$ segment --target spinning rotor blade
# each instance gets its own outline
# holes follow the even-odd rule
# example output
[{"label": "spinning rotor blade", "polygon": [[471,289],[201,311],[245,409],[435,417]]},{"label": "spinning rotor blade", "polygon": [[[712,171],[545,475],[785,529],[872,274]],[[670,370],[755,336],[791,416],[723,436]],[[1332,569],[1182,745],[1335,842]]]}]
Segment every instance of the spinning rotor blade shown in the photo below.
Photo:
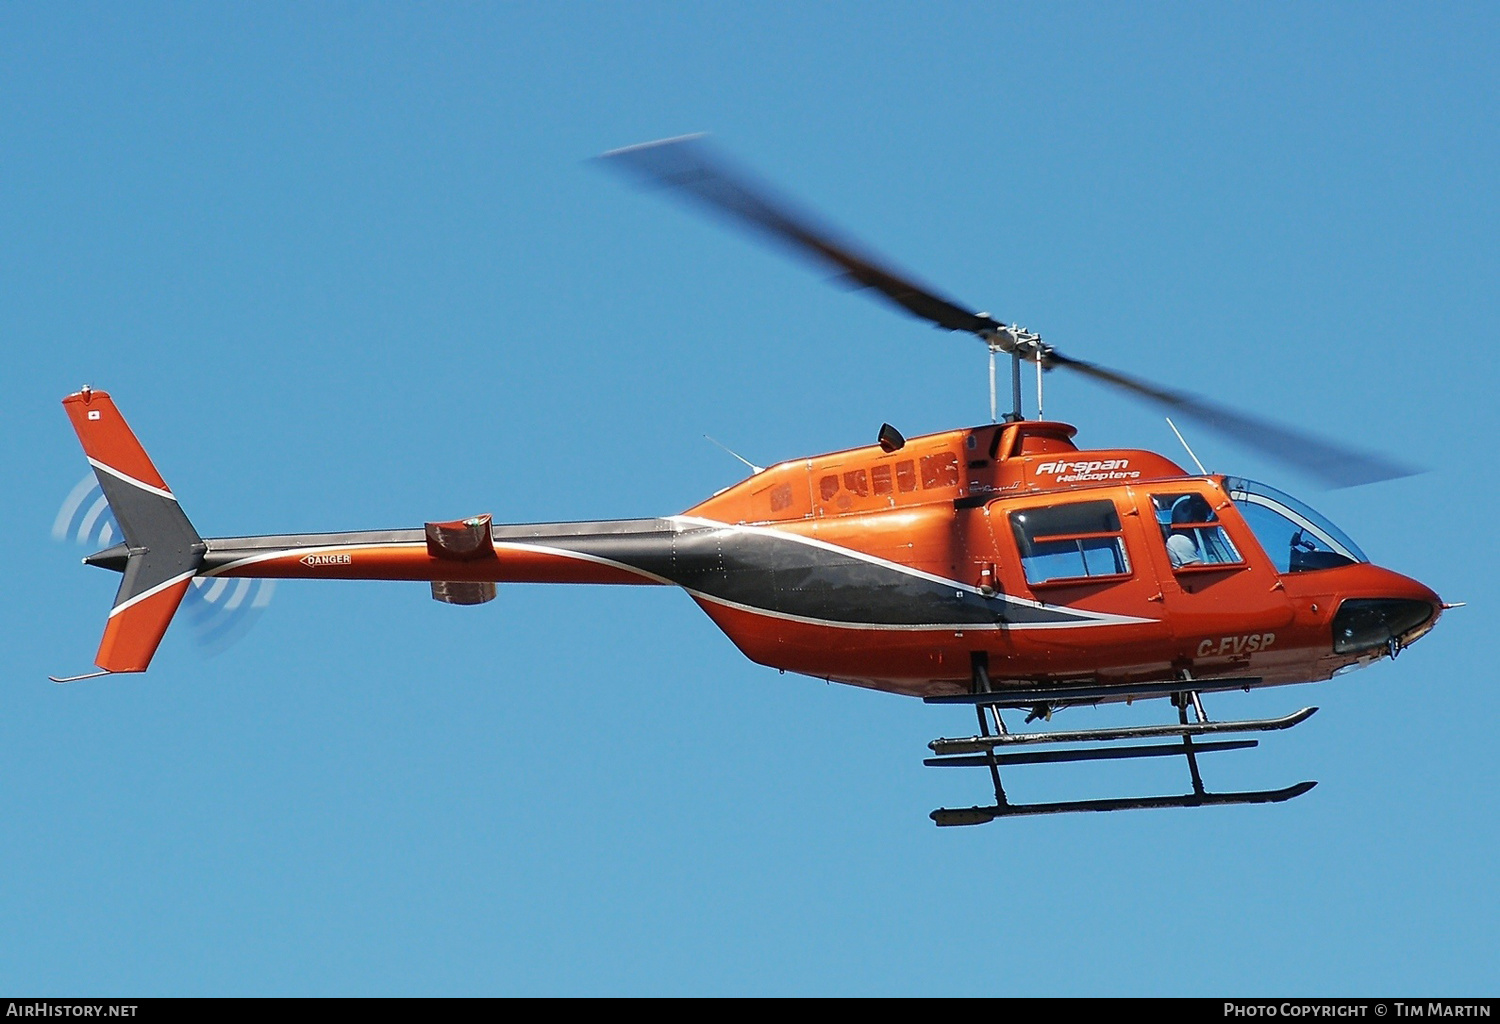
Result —
[{"label": "spinning rotor blade", "polygon": [[747,173],[734,168],[699,136],[685,136],[613,150],[599,158],[607,164],[633,173],[648,184],[680,190],[685,195],[791,249],[795,254],[835,269],[857,287],[873,289],[909,313],[946,329],[968,331],[981,336],[1002,326],[998,321],[969,309],[916,282],[911,276],[883,262],[797,207],[791,200],[777,196],[769,186],[754,181]]},{"label": "spinning rotor blade", "polygon": [[1290,465],[1333,488],[1354,486],[1412,475],[1421,471],[1378,455],[1357,451],[1268,420],[1222,406],[1193,395],[1164,389],[1092,363],[1070,358],[1050,348],[1044,355],[1044,367],[1061,366],[1185,416],[1205,428]]},{"label": "spinning rotor blade", "polygon": [[[277,580],[261,578],[206,578],[196,577],[185,594],[182,609],[191,627],[193,638],[206,655],[218,654],[242,638],[272,599]],[[64,500],[55,518],[52,530],[54,540],[75,542],[92,548],[105,549],[123,536],[94,472],[85,474]]]},{"label": "spinning rotor blade", "polygon": [[648,185],[670,188],[820,266],[831,267],[857,287],[872,289],[909,313],[945,329],[973,333],[995,350],[1019,352],[1022,359],[1041,362],[1043,368],[1064,367],[1183,415],[1209,430],[1284,462],[1331,487],[1345,487],[1411,475],[1420,471],[1376,455],[1360,452],[1182,392],[1165,389],[1091,363],[1065,356],[1023,328],[1011,327],[945,297],[846,238],[720,155],[700,134],[645,143],[605,153],[599,159],[607,165],[627,171]]}]

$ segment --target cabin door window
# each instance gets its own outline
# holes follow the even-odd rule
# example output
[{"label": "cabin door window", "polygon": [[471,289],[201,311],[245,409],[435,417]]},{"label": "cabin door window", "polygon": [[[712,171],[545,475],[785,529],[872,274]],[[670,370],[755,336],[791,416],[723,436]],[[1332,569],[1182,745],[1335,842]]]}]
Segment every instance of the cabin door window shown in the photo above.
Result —
[{"label": "cabin door window", "polygon": [[1027,581],[1033,585],[1067,582],[1089,582],[1129,576],[1131,570],[1122,536],[1119,516],[1112,500],[1099,500],[1035,508],[1011,513],[1010,521]]}]

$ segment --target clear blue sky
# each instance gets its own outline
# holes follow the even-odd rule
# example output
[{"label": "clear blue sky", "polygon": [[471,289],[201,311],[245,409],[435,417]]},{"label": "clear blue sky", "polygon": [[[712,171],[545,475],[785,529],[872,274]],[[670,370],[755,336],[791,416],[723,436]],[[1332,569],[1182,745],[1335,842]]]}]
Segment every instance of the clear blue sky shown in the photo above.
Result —
[{"label": "clear blue sky", "polygon": [[[1495,668],[1480,640],[1496,631],[1497,203],[1500,13],[1486,4],[630,4],[6,5],[0,12],[0,307],[5,669],[0,704],[0,991],[45,994],[1017,994],[1495,994],[1500,961]],[[700,438],[708,432],[760,464],[872,441],[882,419],[913,435],[986,418],[982,348],[914,323],[586,163],[611,147],[699,130],[948,293],[1035,329],[1064,350],[1428,465],[1426,476],[1330,494],[1211,437],[1195,438],[1204,461],[1298,492],[1344,527],[1373,558],[1470,604],[1398,660],[1329,684],[1210,701],[1220,718],[1323,708],[1306,726],[1205,764],[1210,786],[1322,785],[1288,806],[1076,816],[938,831],[926,812],[985,799],[984,778],[922,768],[926,740],[970,728],[966,713],[778,673],[747,663],[685,596],[672,590],[510,587],[480,609],[439,606],[420,584],[287,585],[245,640],[210,659],[174,628],[148,675],[54,688],[44,676],[88,667],[116,581],[47,536],[53,513],[86,466],[57,400],[85,382],[111,390],[203,534],[402,527],[486,511],[511,521],[674,514],[738,478],[739,465]],[[1078,423],[1085,444],[1177,448],[1158,415],[1054,374],[1047,411]],[[1181,789],[1175,764],[1013,771],[1012,794],[1032,800]]]}]

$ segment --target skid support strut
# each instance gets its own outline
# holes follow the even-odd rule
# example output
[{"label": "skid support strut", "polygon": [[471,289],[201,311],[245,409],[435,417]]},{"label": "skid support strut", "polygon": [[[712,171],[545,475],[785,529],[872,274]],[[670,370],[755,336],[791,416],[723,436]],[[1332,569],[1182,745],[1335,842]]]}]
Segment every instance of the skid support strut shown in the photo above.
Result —
[{"label": "skid support strut", "polygon": [[[988,694],[994,692],[988,672],[988,652],[977,651],[971,653],[972,685],[975,694]],[[990,747],[984,755],[991,777],[997,807],[1008,807],[1009,803],[1004,790],[999,772],[999,764],[994,748]],[[986,708],[993,715],[997,736],[1008,735],[998,705],[975,704],[981,736],[990,736],[986,715]]]},{"label": "skid support strut", "polygon": [[[1206,794],[1194,749],[1192,736],[1185,733],[1182,737],[1183,749],[1190,771],[1194,793],[1200,797]],[[1173,703],[1177,706],[1180,723],[1184,726],[1188,725],[1187,705],[1189,696],[1198,716],[1198,720],[1201,724],[1205,719],[1197,694],[1194,692],[1189,695],[1179,694],[1173,696]]]}]

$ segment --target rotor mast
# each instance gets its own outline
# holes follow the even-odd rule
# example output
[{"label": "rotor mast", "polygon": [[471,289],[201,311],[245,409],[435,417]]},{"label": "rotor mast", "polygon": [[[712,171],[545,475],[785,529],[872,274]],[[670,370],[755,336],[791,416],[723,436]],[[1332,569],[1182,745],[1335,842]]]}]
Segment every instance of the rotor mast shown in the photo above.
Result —
[{"label": "rotor mast", "polygon": [[991,422],[998,422],[996,384],[996,354],[1003,352],[1011,355],[1012,410],[1004,416],[1005,422],[1023,421],[1022,403],[1021,370],[1023,360],[1037,363],[1037,388],[1038,420],[1042,415],[1042,374],[1052,349],[1043,342],[1040,336],[1019,325],[1013,324],[1008,326],[1002,325],[979,334],[988,347]]}]

